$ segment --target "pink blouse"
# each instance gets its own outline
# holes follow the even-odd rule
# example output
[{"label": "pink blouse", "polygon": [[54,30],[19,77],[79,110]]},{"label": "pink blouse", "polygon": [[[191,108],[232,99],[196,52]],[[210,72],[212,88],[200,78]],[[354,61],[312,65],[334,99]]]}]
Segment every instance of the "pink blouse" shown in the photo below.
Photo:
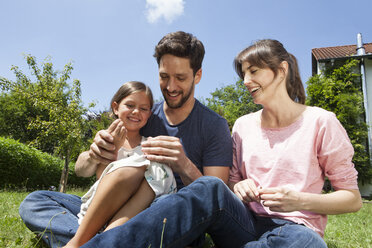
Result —
[{"label": "pink blouse", "polygon": [[[315,107],[306,107],[301,117],[289,126],[284,128],[262,128],[260,122],[261,111],[240,117],[234,124],[232,135],[233,141],[233,166],[230,172],[230,181],[237,182],[249,178],[253,180],[258,187],[286,187],[297,191],[321,194],[325,176],[329,179],[334,189],[358,189],[357,182],[357,173],[352,162],[354,151],[346,132],[334,113]],[[303,224],[323,236],[328,216],[306,211],[297,211],[286,213],[273,212],[259,203],[252,202],[248,204],[252,211],[261,216],[270,216],[290,220],[296,223]]]}]

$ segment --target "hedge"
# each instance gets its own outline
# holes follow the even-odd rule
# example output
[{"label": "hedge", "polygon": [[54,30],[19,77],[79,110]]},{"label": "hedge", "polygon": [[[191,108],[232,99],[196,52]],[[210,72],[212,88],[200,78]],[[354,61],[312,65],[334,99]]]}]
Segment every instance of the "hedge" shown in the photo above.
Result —
[{"label": "hedge", "polygon": [[[44,189],[48,189],[52,186],[58,188],[59,182],[61,175],[64,161],[47,153],[44,153],[36,149],[9,138],[0,137],[0,189],[24,189],[29,190]],[[87,188],[94,182],[94,178],[85,178],[77,177],[74,172],[74,163],[69,163],[69,172],[68,185],[70,186]]]}]

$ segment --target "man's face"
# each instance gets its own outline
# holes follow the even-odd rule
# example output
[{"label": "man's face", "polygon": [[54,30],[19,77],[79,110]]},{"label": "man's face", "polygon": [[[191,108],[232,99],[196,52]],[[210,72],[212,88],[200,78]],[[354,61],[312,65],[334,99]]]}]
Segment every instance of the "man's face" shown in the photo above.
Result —
[{"label": "man's face", "polygon": [[187,58],[178,57],[170,54],[166,54],[161,57],[159,65],[159,75],[160,87],[164,98],[166,102],[169,107],[174,109],[179,108],[192,101],[194,96],[194,89],[195,85],[200,81],[201,75],[201,69],[194,76],[192,68],[190,66],[190,60]]}]

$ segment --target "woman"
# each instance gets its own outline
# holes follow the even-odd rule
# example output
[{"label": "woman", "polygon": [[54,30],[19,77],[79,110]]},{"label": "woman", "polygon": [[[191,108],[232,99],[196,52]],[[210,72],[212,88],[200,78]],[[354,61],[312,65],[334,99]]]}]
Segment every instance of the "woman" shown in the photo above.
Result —
[{"label": "woman", "polygon": [[[248,205],[254,216],[262,219],[266,222],[271,219],[274,225],[258,232],[259,242],[267,243],[272,242],[273,236],[278,241],[283,237],[275,236],[279,229],[284,233],[288,231],[288,239],[294,236],[297,230],[311,238],[317,238],[315,232],[323,236],[327,220],[326,214],[338,214],[358,211],[362,205],[357,183],[357,173],[352,162],[353,149],[346,132],[334,114],[320,108],[305,106],[305,93],[299,74],[296,58],[287,52],[281,43],[275,40],[260,40],[238,54],[234,62],[235,68],[238,74],[251,94],[255,103],[263,106],[262,110],[244,116],[238,119],[234,125],[232,134],[234,151],[234,161],[230,176],[229,186],[240,199]],[[329,179],[336,191],[328,194],[321,194],[325,176]],[[277,218],[281,224],[275,224]],[[260,227],[260,220],[255,224]]]}]

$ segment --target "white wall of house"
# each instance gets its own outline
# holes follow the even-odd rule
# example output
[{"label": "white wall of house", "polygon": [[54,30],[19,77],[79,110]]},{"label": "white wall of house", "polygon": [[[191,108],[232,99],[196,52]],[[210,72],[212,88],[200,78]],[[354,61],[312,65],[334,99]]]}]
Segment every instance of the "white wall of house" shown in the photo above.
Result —
[{"label": "white wall of house", "polygon": [[317,74],[320,74],[325,68],[325,63],[319,62],[317,64]]},{"label": "white wall of house", "polygon": [[[371,129],[370,129],[372,132],[372,59],[365,59],[365,64],[364,62],[365,68],[365,75],[367,90],[367,100],[368,106],[369,118]],[[359,184],[359,188],[362,196],[371,196],[372,194],[372,184],[363,185]]]},{"label": "white wall of house", "polygon": [[364,63],[365,67],[365,75],[367,90],[367,96],[368,108],[370,123],[371,121],[370,125],[372,125],[372,60],[370,59],[365,59]]}]

